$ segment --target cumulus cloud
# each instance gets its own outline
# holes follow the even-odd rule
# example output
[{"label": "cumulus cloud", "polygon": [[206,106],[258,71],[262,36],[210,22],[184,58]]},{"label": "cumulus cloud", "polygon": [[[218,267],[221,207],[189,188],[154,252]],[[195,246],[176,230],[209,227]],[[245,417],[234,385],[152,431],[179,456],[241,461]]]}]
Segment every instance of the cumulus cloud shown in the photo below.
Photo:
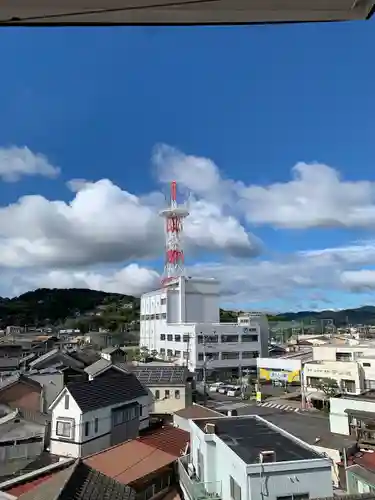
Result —
[{"label": "cumulus cloud", "polygon": [[299,163],[294,167],[292,181],[265,186],[246,186],[240,181],[225,178],[212,160],[185,154],[170,146],[160,145],[153,150],[152,160],[161,189],[136,195],[106,179],[93,182],[83,179],[73,179],[66,184],[70,192],[70,201],[50,200],[42,196],[23,196],[14,204],[0,208],[0,249],[3,283],[13,295],[35,287],[83,287],[137,295],[156,286],[161,276],[147,264],[162,256],[164,244],[163,221],[157,213],[165,203],[163,191],[171,180],[176,180],[184,195],[189,194],[188,207],[190,214],[185,223],[184,241],[189,275],[216,276],[222,283],[223,301],[235,303],[259,303],[282,297],[301,304],[301,293],[309,304],[329,303],[328,292],[333,290],[366,291],[372,287],[374,271],[366,268],[375,265],[375,241],[359,241],[346,246],[294,253],[269,259],[262,256],[263,244],[249,229],[248,222],[296,229],[325,226],[370,226],[375,206],[373,184],[369,182],[348,182],[341,179],[337,171],[325,165]]},{"label": "cumulus cloud", "polygon": [[347,181],[342,179],[338,171],[326,165],[317,163],[308,164],[300,162],[292,168],[292,180],[284,183],[276,183],[265,186],[243,186],[238,188],[241,209],[246,213],[247,220],[252,223],[261,224],[267,224],[278,227],[296,229],[319,227],[331,228],[336,227],[372,227],[375,222],[375,183],[368,181]]},{"label": "cumulus cloud", "polygon": [[38,153],[34,153],[26,147],[20,148],[21,147],[13,147],[6,148],[0,148],[0,178],[6,182],[14,182],[18,181],[25,176],[42,176],[50,178],[55,178],[60,174],[60,170],[58,167],[51,165],[47,158],[43,155]]}]

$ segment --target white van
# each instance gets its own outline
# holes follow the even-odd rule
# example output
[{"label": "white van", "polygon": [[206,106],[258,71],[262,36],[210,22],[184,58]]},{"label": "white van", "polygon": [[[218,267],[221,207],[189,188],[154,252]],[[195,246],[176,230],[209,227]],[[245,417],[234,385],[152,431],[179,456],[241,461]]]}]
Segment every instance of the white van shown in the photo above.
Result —
[{"label": "white van", "polygon": [[219,388],[223,385],[225,384],[222,382],[218,382],[211,384],[209,387],[209,392],[218,392]]}]

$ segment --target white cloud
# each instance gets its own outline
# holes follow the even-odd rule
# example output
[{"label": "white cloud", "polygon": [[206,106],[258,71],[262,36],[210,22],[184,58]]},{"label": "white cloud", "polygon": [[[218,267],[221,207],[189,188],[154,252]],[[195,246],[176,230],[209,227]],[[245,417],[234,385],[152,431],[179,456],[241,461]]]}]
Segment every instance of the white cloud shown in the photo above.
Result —
[{"label": "white cloud", "polygon": [[15,182],[26,176],[34,176],[38,175],[50,178],[54,178],[58,176],[60,172],[60,169],[50,164],[48,160],[44,155],[30,151],[27,147],[13,147],[7,148],[0,148],[0,177],[3,181],[10,182]]},{"label": "white cloud", "polygon": [[247,220],[252,223],[273,225],[277,227],[297,229],[319,227],[372,227],[375,223],[375,183],[368,181],[348,181],[342,180],[338,171],[326,165],[317,163],[313,164],[299,163],[292,168],[292,180],[284,183],[277,183],[266,186],[237,186],[241,209],[246,213]]},{"label": "white cloud", "polygon": [[[153,152],[153,162],[159,180],[164,186],[174,178],[184,193],[190,193],[189,206],[190,215],[185,222],[185,248],[189,275],[216,276],[222,283],[223,301],[235,303],[256,303],[282,298],[300,304],[329,303],[328,292],[333,291],[369,290],[373,272],[365,268],[375,264],[375,241],[361,241],[342,247],[300,252],[285,256],[274,255],[273,259],[256,258],[263,249],[262,243],[248,229],[241,219],[244,215],[250,221],[284,227],[300,228],[333,225],[355,225],[370,226],[373,209],[373,186],[371,182],[351,183],[342,181],[336,171],[324,165],[298,164],[294,169],[294,181],[266,186],[244,186],[241,182],[224,178],[215,164],[209,159],[185,155],[174,148],[160,144]],[[137,295],[157,285],[159,274],[146,266],[146,262],[162,256],[164,243],[163,222],[157,213],[165,202],[161,191],[153,191],[135,195],[105,179],[94,182],[74,178],[68,184],[71,201],[49,200],[41,196],[23,196],[14,204],[0,208],[0,251],[3,281],[2,289],[7,286],[10,293],[17,294],[34,287],[84,287]],[[203,251],[205,262],[190,265],[200,257]]]}]

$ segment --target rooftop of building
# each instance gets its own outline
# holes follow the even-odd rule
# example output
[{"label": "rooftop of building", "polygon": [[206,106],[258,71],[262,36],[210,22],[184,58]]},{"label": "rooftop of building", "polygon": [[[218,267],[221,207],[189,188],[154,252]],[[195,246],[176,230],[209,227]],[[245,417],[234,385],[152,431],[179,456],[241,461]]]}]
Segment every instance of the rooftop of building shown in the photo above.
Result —
[{"label": "rooftop of building", "polygon": [[124,484],[131,484],[150,474],[155,472],[173,463],[178,457],[182,455],[190,438],[189,433],[171,426],[165,426],[133,440],[128,441],[95,454],[85,458],[84,462],[91,467],[116,480]]},{"label": "rooftop of building", "polygon": [[113,370],[109,369],[99,377],[95,378],[91,381],[86,381],[74,382],[67,385],[67,388],[77,404],[84,413],[95,410],[99,408],[103,408],[127,401],[133,400],[139,397],[148,395],[147,391],[134,374],[130,373],[125,373],[119,370]]},{"label": "rooftop of building", "polygon": [[22,419],[16,410],[14,413],[9,415],[10,419],[6,422],[2,423],[0,421],[0,442],[4,445],[8,442],[14,442],[18,441],[20,445],[22,441],[37,437],[41,438],[44,437],[45,431],[44,425],[38,424],[34,422],[29,421],[23,418]]},{"label": "rooftop of building", "polygon": [[259,463],[259,456],[262,451],[273,451],[275,454],[275,462],[296,461],[308,460],[321,458],[322,457],[307,445],[305,446],[292,436],[282,429],[255,415],[240,417],[226,417],[211,419],[195,420],[195,423],[203,430],[207,424],[215,424],[215,434],[228,446],[247,464],[254,464]]},{"label": "rooftop of building", "polygon": [[189,373],[187,367],[169,365],[153,366],[144,365],[140,366],[137,366],[121,364],[126,369],[127,369],[137,377],[140,382],[146,386],[161,385],[166,385],[170,386],[177,385],[184,385],[188,377]]},{"label": "rooftop of building", "polygon": [[192,405],[177,411],[173,414],[179,417],[187,419],[193,419],[206,418],[222,416],[222,414],[211,409],[205,407],[198,404],[194,404]]},{"label": "rooftop of building", "polygon": [[241,415],[243,411],[247,411],[253,415],[257,415],[286,431],[292,435],[300,439],[308,444],[331,449],[340,450],[351,447],[355,444],[355,440],[343,435],[331,433],[329,418],[313,411],[311,412],[301,412],[289,411],[272,407],[257,406],[238,408],[238,414]]},{"label": "rooftop of building", "polygon": [[104,475],[90,467],[79,459],[71,465],[65,468],[46,475],[41,476],[31,481],[25,483],[7,491],[13,495],[17,496],[19,500],[103,500],[107,499],[116,500],[134,500],[135,496],[135,492],[132,488]]}]

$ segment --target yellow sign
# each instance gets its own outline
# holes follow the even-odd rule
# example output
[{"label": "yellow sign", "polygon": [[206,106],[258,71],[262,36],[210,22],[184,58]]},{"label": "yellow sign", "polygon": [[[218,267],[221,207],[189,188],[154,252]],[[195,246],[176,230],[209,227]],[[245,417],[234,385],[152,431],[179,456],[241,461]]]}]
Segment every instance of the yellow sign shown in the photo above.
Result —
[{"label": "yellow sign", "polygon": [[258,391],[256,394],[256,401],[258,402],[262,402],[262,396],[261,392]]},{"label": "yellow sign", "polygon": [[261,380],[272,381],[279,381],[287,383],[297,382],[300,381],[300,370],[289,371],[285,370],[278,370],[272,369],[260,368],[259,372],[259,376]]}]

